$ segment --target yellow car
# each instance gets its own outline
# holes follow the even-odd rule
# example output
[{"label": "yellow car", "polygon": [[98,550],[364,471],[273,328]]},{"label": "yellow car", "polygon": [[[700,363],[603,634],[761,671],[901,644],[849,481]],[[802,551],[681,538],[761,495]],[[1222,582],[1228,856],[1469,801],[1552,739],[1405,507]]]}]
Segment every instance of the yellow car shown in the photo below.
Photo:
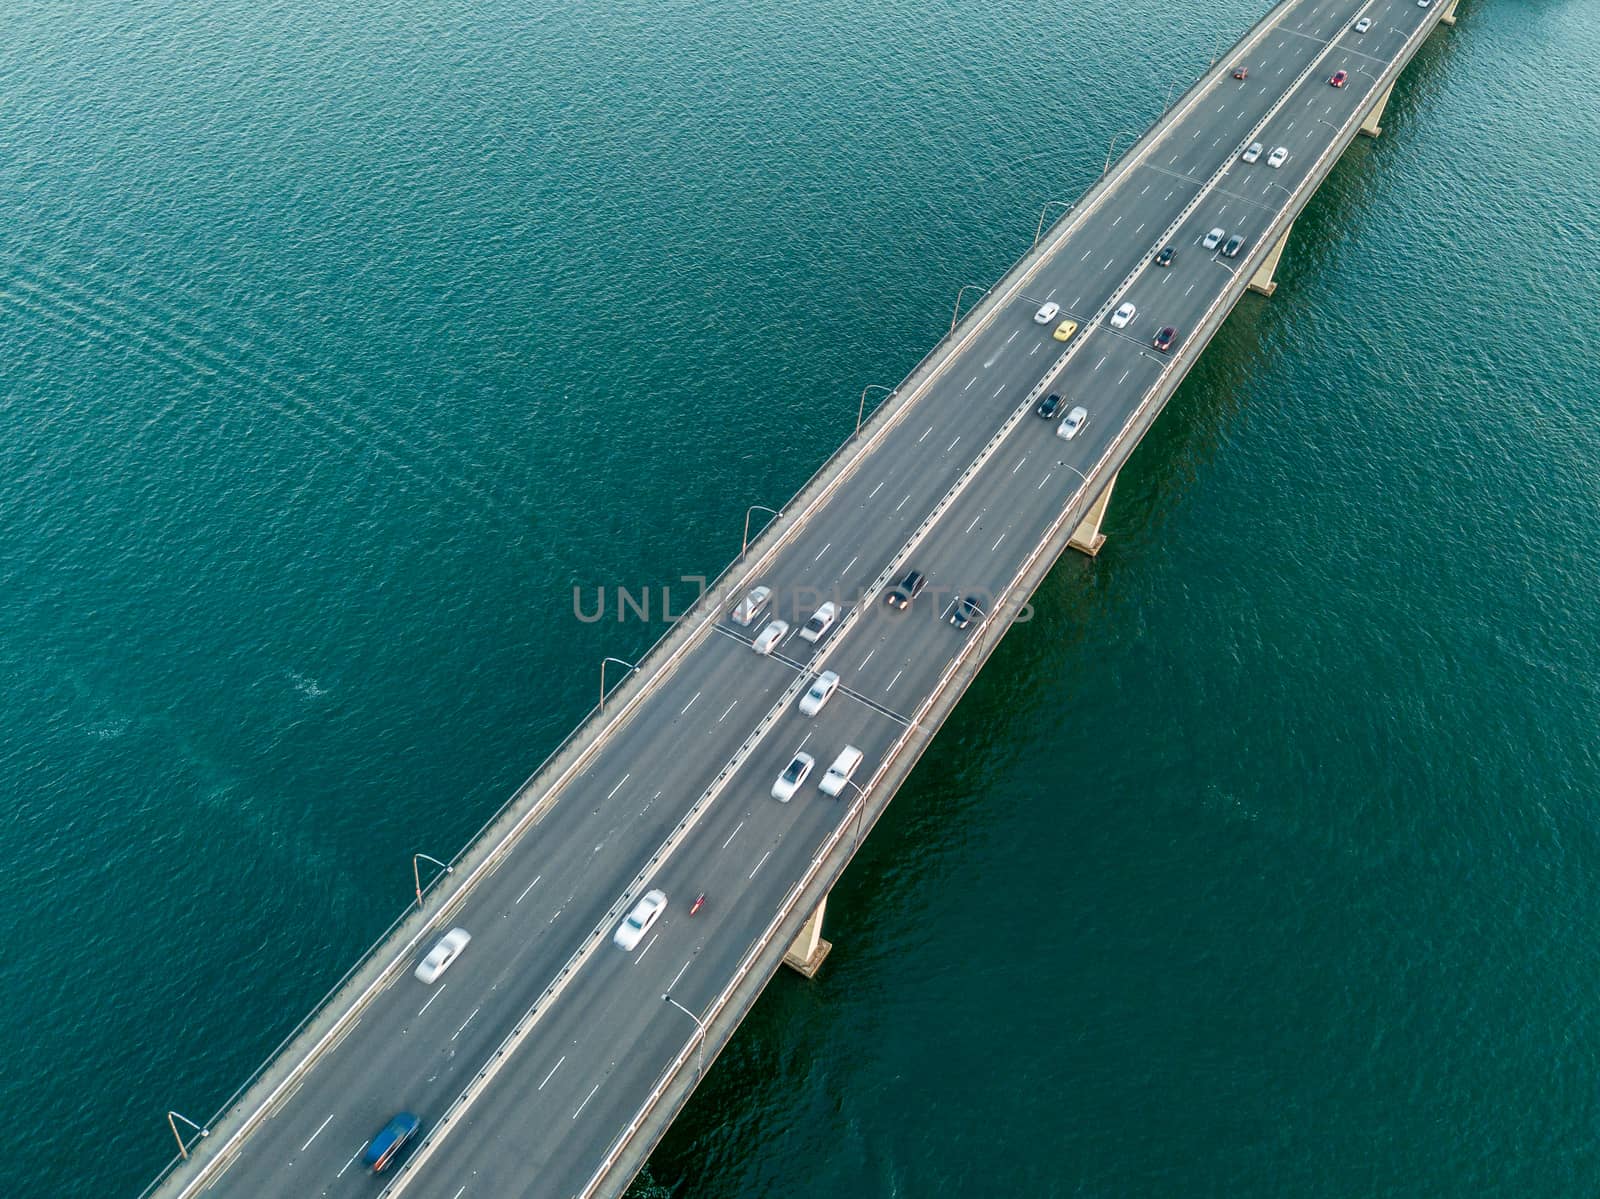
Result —
[{"label": "yellow car", "polygon": [[1061,322],[1054,332],[1053,336],[1056,341],[1067,342],[1076,332],[1078,328],[1078,323],[1070,319]]}]

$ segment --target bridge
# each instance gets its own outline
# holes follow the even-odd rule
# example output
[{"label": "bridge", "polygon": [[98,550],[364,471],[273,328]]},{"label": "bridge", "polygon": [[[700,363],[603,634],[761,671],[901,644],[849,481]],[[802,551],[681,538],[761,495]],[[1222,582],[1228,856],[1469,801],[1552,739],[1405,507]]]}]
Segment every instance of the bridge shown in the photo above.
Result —
[{"label": "bridge", "polygon": [[[1455,0],[1283,0],[1171,106],[965,315],[896,389],[861,424],[781,512],[774,514],[730,567],[638,662],[602,666],[600,703],[451,863],[417,862],[417,901],[211,1120],[168,1115],[181,1152],[145,1193],[162,1199],[401,1195],[453,1199],[620,1196],[782,962],[808,974],[824,967],[823,917],[828,892],[963,692],[1065,549],[1096,554],[1118,473],[1214,333],[1248,289],[1267,295],[1294,220],[1358,134],[1377,135],[1393,82],[1438,23],[1454,24]],[[370,1137],[399,1110],[417,1112],[423,1124],[377,1192],[360,1158]],[[471,932],[461,957],[431,985],[413,977],[417,962],[447,929]],[[659,888],[668,907],[630,951],[611,936],[643,893]],[[789,803],[772,798],[773,782],[802,751],[817,763]],[[847,744],[863,762],[834,798],[817,781]],[[814,716],[796,708],[819,671],[836,671],[841,686]],[[732,608],[756,585],[772,588],[770,607],[748,626],[729,619]],[[824,600],[839,605],[837,621],[814,642],[796,634]],[[911,569],[928,581],[903,611],[884,599]],[[778,615],[792,626],[769,655],[754,651],[752,637]],[[1058,425],[1077,406],[1087,417],[1069,440]],[[1050,420],[1035,414],[1050,395],[1063,397]],[[965,628],[948,619],[971,596]]]}]

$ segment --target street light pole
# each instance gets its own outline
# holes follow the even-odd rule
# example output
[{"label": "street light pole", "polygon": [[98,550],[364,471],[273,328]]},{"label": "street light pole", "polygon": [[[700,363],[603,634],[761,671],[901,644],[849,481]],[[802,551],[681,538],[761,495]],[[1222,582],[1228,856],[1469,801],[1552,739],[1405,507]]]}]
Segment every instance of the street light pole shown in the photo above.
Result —
[{"label": "street light pole", "polygon": [[1108,146],[1108,151],[1102,172],[1102,176],[1108,172],[1114,149],[1117,139],[1123,136],[1128,136],[1136,139],[1141,135],[1132,131],[1123,130],[1114,134]]},{"label": "street light pole", "polygon": [[853,838],[852,852],[859,848],[861,820],[867,803],[867,792],[852,780],[846,779],[846,784],[855,789],[859,797],[859,804],[857,808]]},{"label": "street light pole", "polygon": [[607,693],[606,682],[606,665],[611,662],[615,662],[628,668],[624,676],[636,669],[637,665],[615,657],[603,657],[600,673],[600,692],[599,707],[603,713]]},{"label": "street light pole", "polygon": [[[968,284],[962,286],[958,293],[956,300],[950,328],[950,331],[953,332],[959,320],[961,301],[962,297],[967,289],[982,286],[977,284]],[[988,294],[990,288],[984,287],[984,295]]]},{"label": "street light pole", "polygon": [[169,1125],[173,1132],[182,1158],[187,1161],[189,1157],[187,1147],[176,1125],[176,1121],[181,1121],[187,1126],[196,1130],[202,1138],[209,1136],[210,1130],[199,1125],[181,1114],[170,1110],[167,1114]]},{"label": "street light pole", "polygon": [[703,1052],[706,1027],[703,1021],[691,1011],[675,1000],[668,994],[663,994],[662,999],[673,1006],[686,1015],[694,1022],[697,1028],[697,1079],[703,1075]]},{"label": "street light pole", "polygon": [[453,867],[426,854],[418,853],[413,856],[414,879],[417,903],[420,910],[423,905],[422,887],[420,881],[420,860],[426,860],[442,869],[446,875],[453,873]]},{"label": "street light pole", "polygon": [[883,390],[890,395],[894,394],[894,389],[883,385],[868,385],[863,389],[858,407],[858,419],[855,432],[858,436],[864,417],[864,405],[866,396],[869,391],[876,389]]},{"label": "street light pole", "polygon": [[1066,210],[1062,215],[1064,216],[1075,208],[1077,204],[1059,200],[1048,200],[1042,208],[1033,243],[1036,247],[1041,237],[1046,214],[1052,206],[1064,205]]},{"label": "street light pole", "polygon": [[748,547],[750,520],[751,514],[755,511],[760,510],[771,514],[774,519],[782,516],[781,512],[766,506],[757,504],[749,507],[746,514],[740,556],[743,557],[747,551]]}]

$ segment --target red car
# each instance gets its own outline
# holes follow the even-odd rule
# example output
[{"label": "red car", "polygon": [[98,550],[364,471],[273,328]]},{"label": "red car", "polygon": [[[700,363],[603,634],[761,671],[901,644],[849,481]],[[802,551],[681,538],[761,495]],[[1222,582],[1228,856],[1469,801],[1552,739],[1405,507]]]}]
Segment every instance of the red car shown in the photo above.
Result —
[{"label": "red car", "polygon": [[1248,70],[1246,66],[1242,65],[1237,65],[1233,72],[1233,78],[1237,80],[1244,80],[1248,78]]},{"label": "red car", "polygon": [[1168,326],[1161,329],[1152,341],[1153,348],[1163,353],[1170,352],[1178,333],[1174,327]]},{"label": "red car", "polygon": [[1338,88],[1344,87],[1348,77],[1348,72],[1344,70],[1339,70],[1332,75],[1329,81],[1332,86]]}]

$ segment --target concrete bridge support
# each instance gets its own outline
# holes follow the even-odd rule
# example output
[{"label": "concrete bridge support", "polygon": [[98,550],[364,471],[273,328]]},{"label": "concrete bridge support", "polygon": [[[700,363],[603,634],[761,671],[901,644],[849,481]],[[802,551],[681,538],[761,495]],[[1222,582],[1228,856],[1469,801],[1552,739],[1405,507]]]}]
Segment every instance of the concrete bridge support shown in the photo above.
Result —
[{"label": "concrete bridge support", "polygon": [[1293,227],[1292,221],[1277,242],[1260,264],[1248,284],[1248,289],[1270,298],[1277,287],[1273,277]]},{"label": "concrete bridge support", "polygon": [[814,977],[832,947],[831,943],[820,936],[826,901],[824,897],[802,927],[783,959],[783,963],[808,978]]},{"label": "concrete bridge support", "polygon": [[1382,131],[1379,123],[1393,89],[1393,83],[1385,90],[1368,113],[1361,126],[1359,132],[1373,138],[1378,137]]},{"label": "concrete bridge support", "polygon": [[1457,18],[1456,14],[1457,0],[1449,0],[1449,3],[1440,19],[1440,23],[1444,25],[1453,26],[1456,24]]},{"label": "concrete bridge support", "polygon": [[1068,546],[1092,557],[1096,556],[1107,538],[1099,531],[1118,476],[1114,475],[1103,491],[1090,508],[1068,542]]}]

